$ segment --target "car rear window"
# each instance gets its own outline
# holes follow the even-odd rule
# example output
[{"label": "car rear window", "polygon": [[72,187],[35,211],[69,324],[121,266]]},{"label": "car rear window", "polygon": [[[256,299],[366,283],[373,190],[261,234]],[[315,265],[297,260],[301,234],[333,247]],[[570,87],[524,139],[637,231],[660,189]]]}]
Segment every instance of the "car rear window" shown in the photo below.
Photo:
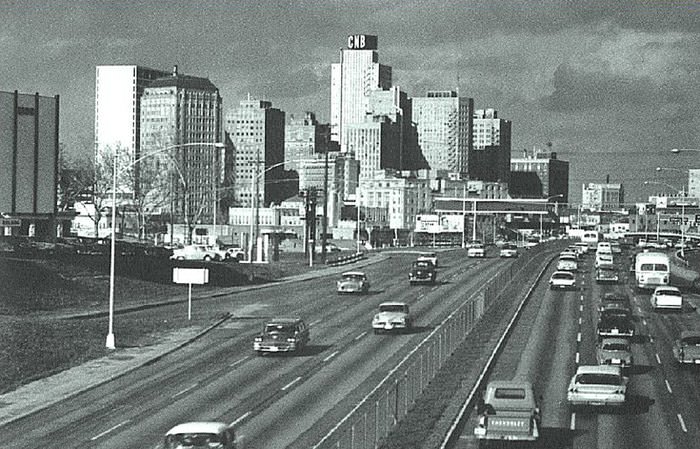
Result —
[{"label": "car rear window", "polygon": [[574,277],[573,274],[567,273],[554,273],[552,277],[554,279],[571,279]]},{"label": "car rear window", "polygon": [[690,337],[687,337],[683,339],[682,340],[682,345],[687,346],[700,346],[700,336],[694,336]]},{"label": "car rear window", "polygon": [[616,375],[607,374],[589,373],[581,374],[577,376],[576,383],[586,385],[620,385],[621,381],[620,377]]},{"label": "car rear window", "polygon": [[622,343],[605,343],[607,344],[603,344],[602,350],[614,351],[629,351],[629,345]]},{"label": "car rear window", "polygon": [[657,290],[657,295],[676,296],[681,296],[680,292],[676,290],[668,289],[665,289],[661,290]]},{"label": "car rear window", "polygon": [[404,312],[405,310],[405,306],[401,305],[384,305],[380,307],[379,311],[384,312]]},{"label": "car rear window", "polygon": [[494,393],[494,397],[498,399],[525,399],[526,393],[524,389],[520,388],[497,388]]}]

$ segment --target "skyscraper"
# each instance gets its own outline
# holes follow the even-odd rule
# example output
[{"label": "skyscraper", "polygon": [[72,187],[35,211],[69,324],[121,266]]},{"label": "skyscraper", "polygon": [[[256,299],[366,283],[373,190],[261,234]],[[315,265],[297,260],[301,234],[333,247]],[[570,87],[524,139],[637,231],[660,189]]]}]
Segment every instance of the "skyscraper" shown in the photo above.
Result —
[{"label": "skyscraper", "polygon": [[[95,90],[95,161],[101,161],[103,157],[109,158],[113,151],[119,151],[120,167],[130,166],[140,153],[140,101],[146,86],[155,79],[168,75],[168,72],[134,65],[96,65]],[[124,196],[132,196],[136,189],[136,177],[128,179],[119,179],[120,184],[116,189]]]},{"label": "skyscraper", "polygon": [[346,126],[350,124],[363,122],[368,109],[368,95],[372,90],[381,89],[387,89],[391,87],[391,67],[380,64],[377,49],[377,36],[369,35],[353,35],[348,37],[346,49],[341,50],[341,62],[332,64],[331,69],[331,139],[340,143],[342,152],[348,151],[344,135]]},{"label": "skyscraper", "polygon": [[[175,65],[172,74],[152,81],[144,91],[141,101],[141,158],[152,152],[162,152],[157,156],[143,161],[139,166],[139,194],[146,196],[155,191],[159,195],[153,195],[154,201],[169,197],[174,203],[172,207],[176,222],[183,218],[185,223],[191,225],[197,222],[210,223],[214,221],[215,204],[218,203],[217,192],[223,170],[222,153],[216,144],[222,140],[221,112],[222,99],[217,88],[209,79],[179,74]],[[162,183],[157,179],[164,171],[172,173],[170,182]],[[146,174],[146,168],[156,168]],[[169,147],[173,147],[171,151],[161,151]],[[172,189],[172,195],[167,194]]]},{"label": "skyscraper", "polygon": [[413,120],[417,123],[418,143],[423,154],[431,169],[431,177],[440,177],[445,178],[448,173],[456,173],[465,178],[469,172],[469,156],[472,145],[472,128],[474,109],[473,98],[459,97],[455,91],[429,91],[426,97],[417,97],[412,99],[413,109]]},{"label": "skyscraper", "polygon": [[[251,99],[241,100],[237,108],[229,110],[226,115],[226,130],[229,134],[234,146],[234,172],[235,176],[234,193],[234,200],[239,206],[250,207],[255,205],[266,206],[274,202],[278,204],[291,195],[285,188],[289,183],[285,181],[284,160],[285,136],[285,112],[272,107],[272,102]],[[257,202],[253,200],[257,192]]]},{"label": "skyscraper", "polygon": [[688,196],[694,198],[700,198],[700,169],[688,169]]},{"label": "skyscraper", "polygon": [[473,144],[469,157],[469,179],[474,179],[494,182],[498,181],[508,183],[510,175],[511,141],[511,121],[498,118],[497,113],[494,109],[475,110],[473,122]]}]

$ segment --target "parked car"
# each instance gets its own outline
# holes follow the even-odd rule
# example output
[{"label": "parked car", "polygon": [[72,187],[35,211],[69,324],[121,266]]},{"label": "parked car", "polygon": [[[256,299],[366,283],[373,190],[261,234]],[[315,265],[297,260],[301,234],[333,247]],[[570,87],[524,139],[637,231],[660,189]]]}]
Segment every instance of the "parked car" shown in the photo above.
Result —
[{"label": "parked car", "polygon": [[678,288],[671,286],[660,286],[656,287],[650,299],[651,305],[654,309],[670,309],[681,310],[683,301],[682,294]]},{"label": "parked car", "polygon": [[181,424],[172,428],[166,433],[164,442],[163,449],[204,448],[229,449],[235,449],[235,433],[233,428],[224,423],[218,422],[190,422]]},{"label": "parked car", "polygon": [[369,293],[370,283],[365,273],[358,271],[349,271],[341,274],[341,278],[337,282],[337,294],[350,294],[354,293],[365,294]]},{"label": "parked car", "polygon": [[192,260],[215,261],[221,260],[221,257],[219,253],[206,245],[189,245],[182,248],[173,250],[173,254],[169,258],[173,260]]},{"label": "parked car", "polygon": [[628,379],[622,375],[622,370],[619,366],[599,365],[595,366],[591,365],[584,365],[578,367],[577,371],[570,381],[567,393],[567,401],[573,406],[585,405],[596,406],[623,406],[627,398],[627,387]]},{"label": "parked car", "polygon": [[603,338],[597,346],[597,360],[599,365],[613,365],[620,366],[623,368],[629,368],[633,363],[633,357],[629,340],[624,338]]},{"label": "parked car", "polygon": [[261,333],[254,337],[253,348],[259,355],[266,352],[274,353],[283,352],[300,352],[307,345],[310,338],[309,328],[301,318],[293,317],[282,317],[269,320],[264,323]]},{"label": "parked car", "polygon": [[410,313],[408,304],[401,302],[387,302],[379,304],[379,312],[375,314],[372,321],[372,326],[375,333],[394,331],[403,331],[410,330],[412,326],[412,318]]},{"label": "parked car", "polygon": [[541,418],[540,411],[532,386],[529,382],[519,381],[490,381],[487,386],[483,398],[477,409],[479,416],[478,426],[474,428],[474,434],[481,442],[490,440],[501,441],[505,440],[512,441],[534,441],[538,439]]},{"label": "parked car", "polygon": [[691,331],[682,331],[678,339],[674,341],[673,350],[673,355],[679,364],[689,364],[700,365],[700,331],[689,330]]},{"label": "parked car", "polygon": [[619,274],[617,268],[612,264],[610,265],[602,265],[597,268],[595,278],[597,283],[615,283],[619,282]]},{"label": "parked car", "polygon": [[555,271],[552,275],[549,282],[550,286],[550,289],[554,290],[557,289],[576,289],[576,278],[574,274],[570,271]]},{"label": "parked car", "polygon": [[516,244],[510,243],[505,243],[501,248],[499,252],[499,257],[504,258],[511,258],[518,257],[518,253]]},{"label": "parked car", "polygon": [[229,247],[225,249],[227,256],[224,258],[227,260],[235,260],[240,261],[245,259],[246,258],[246,254],[245,250],[240,247]]},{"label": "parked car", "polygon": [[413,263],[409,273],[409,283],[412,285],[416,283],[435,283],[436,281],[437,271],[434,265],[429,260],[418,260]]},{"label": "parked car", "polygon": [[417,258],[418,261],[422,260],[426,260],[431,262],[437,269],[438,265],[438,258],[436,253],[434,252],[428,252],[424,253],[421,253]]},{"label": "parked car", "polygon": [[477,244],[470,246],[467,250],[467,257],[478,257],[482,258],[485,257],[485,249],[483,245],[481,244]]}]

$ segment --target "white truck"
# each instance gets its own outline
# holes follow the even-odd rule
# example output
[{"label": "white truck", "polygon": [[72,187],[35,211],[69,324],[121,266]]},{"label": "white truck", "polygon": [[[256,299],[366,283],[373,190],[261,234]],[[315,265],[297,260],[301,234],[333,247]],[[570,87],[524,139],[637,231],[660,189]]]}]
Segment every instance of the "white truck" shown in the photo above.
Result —
[{"label": "white truck", "polygon": [[540,410],[530,382],[514,380],[512,381],[492,381],[488,383],[483,397],[477,407],[477,411],[480,415],[477,427],[474,428],[474,434],[479,441],[481,447],[487,446],[490,441],[534,441],[539,438],[540,416]]}]

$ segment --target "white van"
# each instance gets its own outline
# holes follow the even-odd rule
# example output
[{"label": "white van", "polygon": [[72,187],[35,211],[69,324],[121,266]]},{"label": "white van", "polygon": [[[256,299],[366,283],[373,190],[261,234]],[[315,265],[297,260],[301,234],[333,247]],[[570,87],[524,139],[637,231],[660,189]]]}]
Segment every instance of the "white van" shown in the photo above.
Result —
[{"label": "white van", "polygon": [[670,274],[670,261],[668,255],[660,252],[644,252],[637,254],[635,260],[635,276],[638,289],[652,289],[659,286],[664,286],[669,284]]}]

